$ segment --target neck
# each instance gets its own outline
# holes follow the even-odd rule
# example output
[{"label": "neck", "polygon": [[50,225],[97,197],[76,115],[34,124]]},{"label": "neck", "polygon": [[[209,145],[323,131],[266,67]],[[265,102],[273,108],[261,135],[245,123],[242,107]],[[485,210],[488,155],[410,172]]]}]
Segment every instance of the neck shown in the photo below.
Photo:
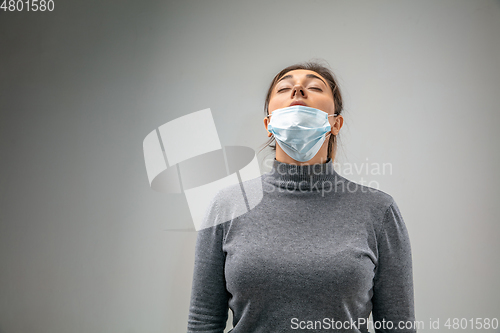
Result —
[{"label": "neck", "polygon": [[267,174],[265,178],[267,182],[276,186],[299,192],[305,192],[318,191],[331,192],[338,183],[343,181],[343,177],[337,174],[333,166],[333,160],[329,159],[324,163],[299,165],[297,164],[281,162],[274,158],[273,166],[271,172]]}]

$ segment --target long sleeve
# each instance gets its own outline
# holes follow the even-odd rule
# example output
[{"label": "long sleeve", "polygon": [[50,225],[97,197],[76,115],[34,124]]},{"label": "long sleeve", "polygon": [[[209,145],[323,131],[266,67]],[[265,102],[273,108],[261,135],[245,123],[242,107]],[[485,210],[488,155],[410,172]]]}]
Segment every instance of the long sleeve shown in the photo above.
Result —
[{"label": "long sleeve", "polygon": [[[375,330],[377,333],[394,332],[416,332],[416,328],[412,326],[412,328],[398,327],[401,321],[403,326],[408,321],[414,323],[415,319],[411,247],[408,233],[403,219],[396,203],[393,201],[385,213],[384,218],[377,237],[378,251],[378,259],[374,278],[373,295],[372,299],[373,307],[372,311]],[[385,328],[381,327],[377,329],[377,325],[382,325],[384,320],[386,323]],[[388,322],[389,320],[393,325],[392,330]]]},{"label": "long sleeve", "polygon": [[[222,248],[223,242],[223,227],[221,223],[198,231],[195,252],[195,261],[189,314],[188,321],[188,332],[199,332],[222,333],[225,327],[228,315],[228,301],[229,295],[226,289],[226,283],[224,274],[225,256]],[[217,212],[217,206],[214,200],[208,210],[204,220],[215,219]]]}]

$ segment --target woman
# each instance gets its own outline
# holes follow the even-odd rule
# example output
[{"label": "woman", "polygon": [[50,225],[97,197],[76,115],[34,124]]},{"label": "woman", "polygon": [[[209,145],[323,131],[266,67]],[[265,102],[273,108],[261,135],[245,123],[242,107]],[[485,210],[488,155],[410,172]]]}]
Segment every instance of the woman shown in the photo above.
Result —
[{"label": "woman", "polygon": [[414,312],[412,265],[410,243],[406,227],[397,205],[390,195],[378,190],[354,183],[339,175],[333,168],[337,136],[343,124],[341,94],[334,76],[328,68],[315,63],[306,63],[286,67],[273,79],[266,98],[264,124],[272,140],[277,140],[276,153],[271,172],[244,184],[248,196],[252,189],[264,188],[264,194],[260,203],[245,214],[221,221],[220,216],[230,216],[240,185],[224,189],[215,196],[204,219],[214,225],[198,232],[190,311],[188,325],[188,332],[223,332],[229,307],[233,314],[233,333],[309,331],[314,332],[368,332],[367,318],[373,313],[373,326],[376,332],[413,332]]}]

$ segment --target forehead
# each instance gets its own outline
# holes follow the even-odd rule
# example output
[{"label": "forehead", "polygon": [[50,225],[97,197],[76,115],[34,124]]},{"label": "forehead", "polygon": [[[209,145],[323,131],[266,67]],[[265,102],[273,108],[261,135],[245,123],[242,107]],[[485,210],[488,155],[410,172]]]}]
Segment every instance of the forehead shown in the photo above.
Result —
[{"label": "forehead", "polygon": [[285,73],[285,75],[290,74],[294,75],[295,76],[305,76],[307,74],[314,74],[319,75],[315,71],[303,69],[294,69],[296,70],[292,70]]},{"label": "forehead", "polygon": [[309,79],[314,78],[311,76],[316,76],[322,80],[326,82],[326,81],[321,75],[314,71],[302,69],[296,69],[298,70],[293,70],[285,73],[279,80],[278,78],[278,82],[284,80],[292,78],[295,79],[301,79],[299,80],[305,79]]}]

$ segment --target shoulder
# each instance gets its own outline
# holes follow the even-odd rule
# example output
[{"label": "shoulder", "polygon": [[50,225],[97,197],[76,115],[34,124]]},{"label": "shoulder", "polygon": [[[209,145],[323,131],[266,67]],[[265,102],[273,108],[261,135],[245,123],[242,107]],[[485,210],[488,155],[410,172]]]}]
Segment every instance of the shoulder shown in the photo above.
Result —
[{"label": "shoulder", "polygon": [[345,189],[342,190],[351,198],[350,202],[356,209],[360,209],[371,217],[373,222],[373,226],[377,235],[387,234],[398,235],[397,237],[402,237],[403,234],[406,235],[406,226],[404,220],[394,197],[388,193],[379,189],[359,184],[344,178],[345,180]]},{"label": "shoulder", "polygon": [[221,208],[228,208],[232,207],[237,206],[246,198],[247,200],[251,198],[253,199],[258,198],[262,199],[263,193],[262,181],[263,175],[249,180],[247,180],[240,182],[239,180],[235,179],[232,183],[225,185],[220,186],[220,188],[216,193],[213,200]]},{"label": "shoulder", "polygon": [[393,196],[388,193],[376,188],[360,184],[350,180],[342,176],[338,175],[340,181],[337,182],[336,188],[336,192],[342,194],[342,196],[347,197],[351,203],[357,207],[363,207],[379,211],[383,213],[395,202]]},{"label": "shoulder", "polygon": [[340,176],[340,182],[337,183],[336,188],[337,193],[340,193],[338,198],[343,202],[341,209],[345,209],[354,215],[363,216],[370,222],[374,232],[379,237],[385,230],[389,230],[400,227],[404,223],[395,200],[391,194],[376,188],[357,183]]},{"label": "shoulder", "polygon": [[262,176],[241,182],[240,183],[237,177],[231,181],[224,184],[218,184],[218,190],[215,191],[215,195],[211,199],[202,227],[203,228],[224,224],[244,214],[261,202],[263,197],[262,182]]}]

